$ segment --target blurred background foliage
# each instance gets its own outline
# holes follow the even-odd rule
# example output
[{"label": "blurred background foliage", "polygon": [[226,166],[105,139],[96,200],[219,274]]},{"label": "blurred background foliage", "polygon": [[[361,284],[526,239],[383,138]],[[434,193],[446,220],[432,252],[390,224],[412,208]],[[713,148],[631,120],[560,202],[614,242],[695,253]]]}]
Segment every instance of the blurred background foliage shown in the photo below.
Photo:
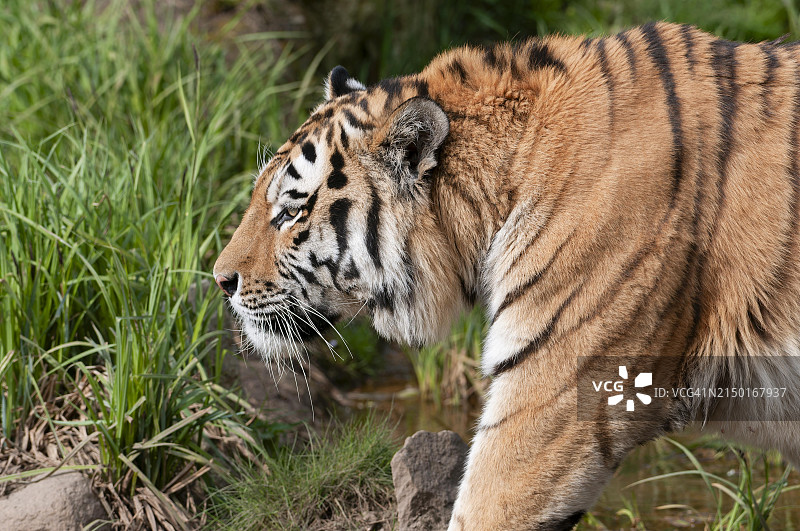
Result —
[{"label": "blurred background foliage", "polygon": [[439,51],[463,44],[487,44],[501,40],[516,40],[553,33],[599,35],[617,32],[631,26],[655,20],[689,23],[728,39],[746,41],[772,40],[785,34],[798,39],[800,29],[796,0],[479,0],[468,2],[455,2],[444,0],[298,0],[307,30],[319,49],[332,41],[336,43],[322,62],[324,71],[340,63],[364,81],[371,83],[388,76],[411,73],[422,69]]}]

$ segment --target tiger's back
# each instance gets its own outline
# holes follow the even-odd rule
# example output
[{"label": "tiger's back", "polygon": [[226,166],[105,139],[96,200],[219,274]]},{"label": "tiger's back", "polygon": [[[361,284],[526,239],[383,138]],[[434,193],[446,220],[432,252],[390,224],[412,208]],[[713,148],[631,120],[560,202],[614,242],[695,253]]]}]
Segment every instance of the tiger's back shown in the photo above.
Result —
[{"label": "tiger's back", "polygon": [[[215,267],[217,277],[240,279],[233,301],[256,279],[282,279],[281,289],[324,316],[346,317],[346,305],[366,304],[379,333],[412,343],[432,341],[464,306],[482,300],[491,324],[482,355],[483,372],[494,376],[451,522],[451,529],[569,529],[578,521],[629,449],[700,417],[737,439],[779,449],[797,464],[800,413],[798,345],[800,285],[797,242],[800,73],[796,44],[742,44],[719,40],[692,27],[658,23],[599,39],[553,37],[486,49],[465,47],[444,53],[419,74],[392,79],[366,88],[337,67],[328,79],[329,98],[265,168],[256,184],[249,213]],[[708,399],[688,397],[652,402],[646,420],[594,405],[587,420],[577,418],[579,380],[596,367],[615,366],[617,356],[628,356],[636,371],[662,373],[671,386],[788,386],[795,392],[772,408],[768,424],[758,404],[732,411]],[[287,226],[283,226],[285,195],[309,198]],[[265,248],[263,269],[254,268],[249,252]]]},{"label": "tiger's back", "polygon": [[[687,26],[658,24],[603,39],[551,38],[514,48],[506,45],[492,50],[457,50],[439,58],[423,72],[431,95],[450,114],[463,114],[463,120],[451,120],[452,137],[441,160],[450,179],[434,183],[444,189],[441,201],[460,218],[487,220],[495,232],[454,234],[455,239],[499,251],[488,256],[487,281],[505,285],[492,290],[490,312],[495,321],[511,305],[507,296],[546,266],[564,265],[566,273],[624,269],[632,279],[640,268],[650,280],[638,287],[650,296],[646,311],[657,312],[652,320],[635,316],[641,327],[630,331],[630,335],[644,335],[653,324],[664,328],[663,304],[686,302],[673,300],[680,285],[692,318],[684,326],[687,343],[714,343],[715,354],[731,354],[744,348],[756,354],[770,334],[780,341],[795,336],[799,324],[796,253],[798,174],[797,134],[800,115],[800,83],[795,45],[745,44],[723,41]],[[507,223],[534,202],[541,220]],[[604,292],[612,288],[611,278],[593,280]],[[552,290],[562,289],[568,282],[554,274]],[[536,286],[543,291],[548,279],[540,273]],[[623,318],[624,307],[618,306],[615,318]],[[492,359],[486,359],[483,368],[490,371]],[[531,238],[519,241],[520,232]]]}]

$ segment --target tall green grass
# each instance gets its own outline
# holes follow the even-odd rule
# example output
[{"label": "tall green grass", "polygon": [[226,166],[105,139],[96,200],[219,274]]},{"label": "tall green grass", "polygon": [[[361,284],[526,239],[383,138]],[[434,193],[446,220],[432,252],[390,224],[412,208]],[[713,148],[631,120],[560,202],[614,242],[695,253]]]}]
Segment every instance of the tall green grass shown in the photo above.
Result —
[{"label": "tall green grass", "polygon": [[279,144],[302,117],[284,110],[303,91],[301,83],[284,81],[304,50],[292,45],[291,35],[260,34],[232,37],[224,48],[190,32],[196,10],[182,18],[153,2],[139,2],[134,13],[127,2],[60,2],[8,0],[0,12],[0,154],[0,385],[2,389],[2,434],[7,444],[15,444],[36,406],[80,388],[82,419],[49,422],[52,430],[68,421],[85,424],[97,435],[102,468],[112,482],[123,480],[131,492],[142,483],[158,492],[189,463],[217,465],[226,461],[204,442],[204,432],[211,424],[229,432],[246,433],[235,400],[217,385],[223,354],[216,329],[224,308],[208,272],[223,242],[225,228],[245,206],[261,144]]},{"label": "tall green grass", "polygon": [[[645,483],[682,479],[692,477],[700,478],[714,501],[715,512],[709,523],[707,528],[713,531],[737,530],[758,531],[769,529],[768,522],[782,494],[800,489],[800,485],[789,485],[788,477],[793,467],[774,462],[763,452],[746,452],[733,448],[729,449],[736,457],[738,468],[737,479],[733,480],[710,471],[705,468],[691,450],[676,440],[664,437],[664,440],[679,450],[693,465],[694,469],[659,474],[631,483],[627,488],[632,488]],[[761,462],[763,473],[763,484],[759,484],[752,460],[754,457]],[[662,509],[677,508],[688,510],[695,510],[689,505],[673,505]],[[773,521],[771,525],[780,525]]]},{"label": "tall green grass", "polygon": [[367,523],[359,520],[359,513],[378,512],[381,518],[391,521],[393,490],[390,462],[398,446],[388,421],[369,416],[354,424],[340,425],[320,436],[312,436],[311,442],[301,451],[296,452],[285,448],[275,456],[267,459],[264,467],[245,466],[240,468],[237,480],[212,494],[209,513],[215,527],[228,530],[244,530],[283,529],[301,530],[321,528],[328,529],[352,529],[377,528],[374,522]]},{"label": "tall green grass", "polygon": [[422,398],[432,399],[437,405],[464,405],[472,397],[479,398],[483,392],[485,383],[481,380],[480,369],[480,355],[483,341],[488,329],[483,308],[478,306],[463,314],[452,328],[448,337],[442,342],[418,349],[406,348],[405,352],[411,362]]}]

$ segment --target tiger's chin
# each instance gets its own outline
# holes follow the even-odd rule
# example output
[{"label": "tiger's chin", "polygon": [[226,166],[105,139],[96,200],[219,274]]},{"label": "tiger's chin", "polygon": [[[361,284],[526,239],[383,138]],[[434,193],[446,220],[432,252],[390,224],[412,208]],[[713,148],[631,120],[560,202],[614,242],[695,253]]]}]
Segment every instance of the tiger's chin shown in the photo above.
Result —
[{"label": "tiger's chin", "polygon": [[254,350],[266,362],[295,358],[306,359],[306,345],[316,337],[308,334],[298,334],[294,337],[289,338],[279,332],[266,329],[257,322],[249,320],[242,320],[243,343],[242,347],[243,351]]}]

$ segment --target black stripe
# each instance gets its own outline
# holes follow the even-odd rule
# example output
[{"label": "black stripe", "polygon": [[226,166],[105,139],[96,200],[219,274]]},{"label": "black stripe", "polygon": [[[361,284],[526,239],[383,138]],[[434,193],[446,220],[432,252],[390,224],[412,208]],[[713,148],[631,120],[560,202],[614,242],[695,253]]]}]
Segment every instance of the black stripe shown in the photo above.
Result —
[{"label": "black stripe", "polygon": [[318,189],[309,197],[305,204],[304,209],[306,213],[305,216],[310,216],[313,210],[318,197]]},{"label": "black stripe", "polygon": [[284,192],[282,193],[287,195],[292,199],[300,199],[308,197],[308,193],[304,192],[301,192],[295,189],[291,189]]},{"label": "black stripe", "polygon": [[484,50],[484,61],[490,68],[495,69],[500,69],[501,65],[500,61],[496,55],[494,47],[490,47]]},{"label": "black stripe", "polygon": [[313,250],[308,256],[310,262],[313,268],[318,269],[321,267],[326,267],[329,273],[334,285],[338,290],[346,293],[348,291],[339,284],[337,279],[338,273],[343,256],[340,254],[337,262],[330,259],[319,260]]},{"label": "black stripe", "polygon": [[346,151],[348,149],[349,145],[349,141],[347,133],[344,127],[341,127],[340,132],[340,141],[342,149]]},{"label": "black stripe", "polygon": [[302,177],[301,176],[294,167],[292,163],[289,163],[286,170],[289,175],[293,178],[297,180],[301,179]]},{"label": "black stripe", "polygon": [[[638,301],[635,307],[626,315],[625,322],[616,326],[614,331],[606,336],[601,343],[594,351],[599,352],[604,352],[610,349],[622,340],[631,338],[631,331],[636,325],[642,313],[653,309],[653,302],[661,287],[662,282],[665,278],[666,258],[662,256],[658,263],[658,270],[646,276],[653,279],[652,285],[643,293],[637,296]],[[622,290],[622,283],[633,277],[633,273],[644,260],[644,258],[652,254],[658,248],[651,243],[645,251],[638,255],[641,259],[636,265],[627,270],[621,279],[616,283],[612,289],[604,293],[600,304],[593,309],[593,313],[587,316],[582,316],[575,328],[580,328],[581,324],[591,320],[598,315],[600,310],[609,305]],[[688,279],[682,283],[680,288],[662,308],[659,314],[662,319],[666,316],[666,310],[670,309],[676,298],[676,293],[682,293],[682,288],[688,284]],[[659,319],[640,321],[649,331],[658,330]],[[679,232],[674,230],[673,235],[663,247],[669,249]],[[687,270],[686,262],[683,261],[684,269],[679,278],[683,278]],[[572,329],[564,333],[570,333]]]},{"label": "black stripe", "polygon": [[305,269],[299,266],[294,266],[294,270],[298,272],[305,279],[307,283],[314,285],[320,285],[320,284],[315,274],[311,271]]},{"label": "black stripe", "polygon": [[625,49],[628,63],[630,71],[631,78],[635,79],[636,75],[636,60],[635,51],[631,43],[627,37],[627,32],[616,34],[616,37]]},{"label": "black stripe", "polygon": [[546,264],[525,282],[507,293],[506,296],[494,314],[492,319],[492,323],[496,321],[500,314],[507,308],[528,292],[541,278],[546,271],[548,271],[566,244],[573,237],[574,233],[573,231],[555,250]]},{"label": "black stripe", "polygon": [[343,278],[346,280],[350,280],[355,279],[360,277],[360,274],[357,268],[353,259],[351,258],[348,264],[346,269],[343,274]]},{"label": "black stripe", "polygon": [[393,107],[395,100],[401,96],[404,86],[399,78],[392,78],[381,81],[377,86],[386,92],[387,96],[384,106],[385,111],[386,110]]},{"label": "black stripe", "polygon": [[[703,276],[707,259],[707,251],[700,241],[699,225],[701,213],[705,198],[703,187],[706,180],[703,156],[705,140],[702,134],[698,140],[697,150],[701,155],[697,160],[697,168],[694,185],[691,225],[691,238],[685,258],[684,266],[679,276],[682,280],[678,288],[672,295],[667,305],[663,308],[655,322],[660,323],[664,322],[668,311],[681,301],[685,293],[689,290],[689,304],[680,308],[690,311],[691,317],[689,326],[681,352],[688,352],[694,345],[702,316],[703,282]],[[656,282],[650,293],[654,293],[660,282]],[[675,329],[680,323],[676,316]],[[656,330],[652,330],[651,337],[655,337]],[[673,241],[671,237],[668,246]],[[651,298],[649,293],[646,298]],[[661,268],[665,267],[662,262]],[[659,275],[659,279],[664,277]]]},{"label": "black stripe", "polygon": [[380,223],[380,211],[382,206],[382,202],[375,187],[371,185],[371,203],[368,211],[367,220],[366,245],[369,254],[378,270],[382,268],[379,245],[380,241],[379,227]]},{"label": "black stripe", "polygon": [[387,310],[394,313],[394,292],[388,288],[384,286],[376,293],[373,299],[373,304],[379,309]]},{"label": "black stripe", "polygon": [[[603,292],[597,303],[592,309],[590,313],[582,315],[576,324],[564,333],[567,334],[583,326],[594,319],[614,301],[619,293],[623,291],[622,289],[625,283],[632,278],[634,273],[649,255],[653,253],[656,247],[654,243],[650,243],[642,248],[628,261],[623,265],[621,274],[615,281],[611,287]],[[661,227],[655,233],[660,234]],[[663,269],[663,261],[661,264]]]},{"label": "black stripe", "polygon": [[[618,294],[622,292],[623,285],[633,277],[635,271],[644,263],[645,259],[651,255],[659,248],[656,244],[656,239],[661,233],[676,205],[674,198],[656,227],[653,240],[644,247],[638,250],[634,256],[624,264],[621,275],[609,289],[605,290],[598,302],[592,309],[590,313],[581,316],[576,325],[565,331],[565,335],[583,326],[588,322],[594,319],[615,300]],[[653,275],[656,280],[644,296],[640,297],[640,302],[628,320],[629,325],[620,328],[629,328],[655,292],[660,287],[660,283],[664,276],[662,273],[666,264],[662,258],[659,262],[659,271]],[[693,300],[694,319],[698,320],[700,316],[699,290],[700,282],[700,276],[703,270],[703,257],[701,252],[697,265],[698,277],[698,289],[695,293],[697,298]],[[680,233],[676,231],[668,240],[665,248],[669,248],[672,242]],[[611,338],[611,344],[615,343],[620,337]],[[699,173],[697,182],[702,182]],[[607,346],[610,341],[605,341]]]},{"label": "black stripe", "polygon": [[479,423],[476,429],[476,432],[486,431],[496,429],[500,427],[507,422],[507,421],[525,411],[524,406],[510,413],[501,419],[492,423],[487,424],[483,424]]},{"label": "black stripe", "polygon": [[[480,189],[480,197],[492,197],[497,192],[490,191],[488,188],[488,184],[486,179],[476,179],[475,182]],[[511,163],[511,157],[506,156],[500,161],[498,165],[494,167],[494,171],[497,171],[501,175],[505,175]],[[484,203],[493,209],[495,214],[495,219],[500,219],[503,217],[500,211],[500,201],[488,201]]]},{"label": "black stripe", "polygon": [[561,72],[566,72],[566,66],[562,61],[554,57],[546,44],[538,41],[532,41],[531,48],[528,59],[528,65],[531,70],[534,70],[544,68],[553,68]]},{"label": "black stripe", "polygon": [[293,134],[289,139],[289,142],[292,143],[298,144],[304,141],[308,134],[308,131],[301,129]]},{"label": "black stripe", "polygon": [[737,101],[738,87],[735,81],[737,63],[735,56],[735,49],[739,44],[722,40],[717,40],[711,43],[712,55],[712,66],[714,70],[718,88],[719,108],[722,124],[717,159],[717,178],[718,204],[712,225],[712,235],[716,233],[717,225],[726,200],[725,192],[728,176],[727,168],[733,145],[734,118],[737,110]]},{"label": "black stripe", "polygon": [[310,233],[309,229],[305,229],[299,233],[298,234],[293,240],[293,245],[298,246],[308,240]]},{"label": "black stripe", "polygon": [[691,348],[696,337],[703,314],[702,313],[702,276],[705,265],[705,261],[701,252],[699,253],[695,268],[696,272],[695,277],[696,286],[691,301],[692,319],[690,328],[687,334],[686,341],[687,348]]},{"label": "black stripe", "polygon": [[491,372],[492,376],[497,376],[513,368],[533,354],[546,344],[553,332],[556,324],[563,312],[582,288],[583,284],[579,284],[562,303],[545,326],[542,331],[521,350],[495,366]]},{"label": "black stripe", "polygon": [[394,78],[384,79],[378,83],[378,87],[384,90],[387,94],[389,98],[394,98],[400,96],[402,92],[404,86],[400,78]]},{"label": "black stripe", "polygon": [[770,118],[774,115],[769,101],[772,93],[773,85],[775,78],[775,71],[780,67],[780,62],[776,53],[773,47],[762,43],[761,48],[766,57],[766,67],[765,78],[762,84],[762,90],[761,94],[762,102],[762,112],[765,118]]},{"label": "black stripe", "polygon": [[474,305],[477,299],[477,294],[474,289],[468,288],[466,282],[463,277],[459,274],[458,276],[463,299],[466,304],[470,307]]},{"label": "black stripe", "polygon": [[288,268],[288,275],[279,267],[278,272],[280,276],[287,280],[293,280],[299,288],[304,299],[308,300],[308,294],[305,288],[304,284],[294,271]]},{"label": "black stripe", "polygon": [[[517,254],[513,258],[511,263],[503,274],[504,277],[509,274],[517,265],[519,261],[538,240],[541,236],[552,220],[559,206],[561,195],[561,191],[549,209],[546,213],[546,217],[537,231],[533,236]],[[536,207],[536,202],[529,208],[532,209]]]},{"label": "black stripe", "polygon": [[316,151],[313,143],[306,141],[308,142],[304,142],[301,148],[303,156],[310,162],[314,163],[316,159]]},{"label": "black stripe", "polygon": [[332,167],[332,170],[327,179],[327,186],[332,189],[340,189],[347,185],[348,179],[346,174],[342,170],[345,163],[344,158],[337,148],[329,159]]},{"label": "black stripe", "polygon": [[608,91],[609,101],[609,114],[610,126],[613,127],[614,123],[614,83],[608,64],[606,53],[605,44],[606,40],[601,38],[596,41],[596,48],[601,71],[603,77]]},{"label": "black stripe", "polygon": [[409,307],[415,300],[417,289],[417,269],[409,254],[409,241],[406,240],[403,252],[403,260],[406,277],[404,280],[405,281],[406,291],[404,299]]},{"label": "black stripe", "polygon": [[682,176],[682,172],[684,153],[680,103],[676,91],[675,83],[669,60],[658,30],[655,24],[651,23],[642,27],[642,33],[648,44],[647,50],[654,64],[658,70],[666,95],[667,110],[673,138],[673,151],[672,190],[670,207],[674,206]]},{"label": "black stripe", "polygon": [[447,68],[447,71],[454,75],[458,77],[460,83],[464,83],[466,79],[467,75],[465,69],[458,59],[453,59]]},{"label": "black stripe", "polygon": [[694,29],[691,25],[683,24],[680,30],[684,42],[685,50],[685,58],[689,67],[690,72],[694,73],[695,62],[694,49],[694,44],[693,35]]},{"label": "black stripe", "polygon": [[686,280],[694,282],[694,289],[691,299],[692,322],[686,340],[687,348],[691,348],[697,334],[702,316],[703,284],[703,277],[707,256],[705,246],[700,240],[701,236],[699,230],[700,218],[702,214],[702,207],[705,202],[704,184],[706,180],[705,168],[703,160],[704,140],[702,136],[698,139],[698,152],[702,155],[698,157],[695,184],[695,190],[692,222],[691,226],[692,232],[692,242],[690,248],[690,254],[694,259],[694,268],[691,279]]},{"label": "black stripe", "polygon": [[322,121],[322,117],[321,113],[314,113],[309,117],[303,125],[303,127],[306,127],[317,123],[318,122]]},{"label": "black stripe", "polygon": [[418,95],[422,97],[429,97],[429,90],[428,83],[423,80],[418,79],[413,82],[417,90]]},{"label": "black stripe", "polygon": [[751,306],[748,306],[747,314],[751,329],[756,332],[761,339],[765,341],[769,339],[763,319],[763,303],[758,299],[757,304],[760,310],[758,316],[755,315],[754,310]]},{"label": "black stripe", "polygon": [[342,170],[345,164],[343,156],[339,150],[335,149],[333,154],[331,155],[330,160],[331,166],[336,170]]},{"label": "black stripe", "polygon": [[349,199],[341,198],[333,202],[329,208],[330,222],[335,230],[340,259],[348,247],[348,239],[347,222],[349,213],[352,203]]},{"label": "black stripe", "polygon": [[373,126],[367,123],[362,121],[355,116],[349,109],[344,109],[343,113],[349,125],[358,130],[368,131],[374,128]]},{"label": "black stripe", "polygon": [[[790,128],[791,139],[789,156],[790,158],[790,176],[792,191],[792,197],[789,214],[791,222],[789,233],[792,239],[789,244],[790,252],[794,249],[794,245],[797,234],[798,216],[798,203],[800,203],[800,172],[798,166],[798,138],[797,136],[800,129],[800,69],[796,69],[795,74],[795,86],[798,90],[794,96],[794,106],[792,114],[792,124]],[[790,256],[794,256],[793,251]]]}]

